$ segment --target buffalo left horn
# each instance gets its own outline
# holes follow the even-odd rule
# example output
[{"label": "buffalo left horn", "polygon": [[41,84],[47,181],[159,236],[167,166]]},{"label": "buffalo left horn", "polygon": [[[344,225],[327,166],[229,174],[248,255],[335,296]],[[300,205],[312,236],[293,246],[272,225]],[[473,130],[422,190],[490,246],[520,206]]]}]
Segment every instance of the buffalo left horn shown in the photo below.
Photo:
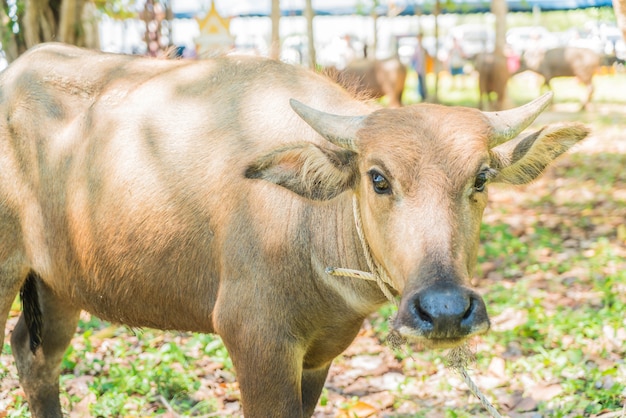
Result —
[{"label": "buffalo left horn", "polygon": [[357,152],[357,147],[355,141],[357,131],[361,128],[362,123],[366,116],[344,116],[327,113],[314,109],[294,99],[290,99],[290,104],[294,111],[310,126],[323,137],[332,143],[342,148]]},{"label": "buffalo left horn", "polygon": [[494,147],[515,137],[533,122],[537,117],[551,102],[553,96],[553,92],[548,92],[538,98],[522,106],[509,110],[497,112],[483,112],[491,125],[493,130],[489,138],[489,148]]}]

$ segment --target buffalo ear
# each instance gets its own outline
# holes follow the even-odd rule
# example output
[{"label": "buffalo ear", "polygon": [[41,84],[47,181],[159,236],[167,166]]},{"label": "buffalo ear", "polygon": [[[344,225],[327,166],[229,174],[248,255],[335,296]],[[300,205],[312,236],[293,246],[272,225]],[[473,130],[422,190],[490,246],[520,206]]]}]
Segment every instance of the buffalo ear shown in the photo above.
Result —
[{"label": "buffalo ear", "polygon": [[511,184],[526,184],[539,177],[545,168],[554,160],[588,135],[590,130],[583,125],[578,123],[551,125],[541,130],[524,137],[520,136],[490,150],[493,168],[499,171],[493,181]]},{"label": "buffalo ear", "polygon": [[245,176],[251,179],[262,179],[286,188],[303,197],[314,200],[328,200],[352,187],[357,179],[356,172],[355,159],[356,153],[342,149],[332,150],[322,148],[310,143],[299,143],[277,149],[268,154],[258,158],[246,169]]}]

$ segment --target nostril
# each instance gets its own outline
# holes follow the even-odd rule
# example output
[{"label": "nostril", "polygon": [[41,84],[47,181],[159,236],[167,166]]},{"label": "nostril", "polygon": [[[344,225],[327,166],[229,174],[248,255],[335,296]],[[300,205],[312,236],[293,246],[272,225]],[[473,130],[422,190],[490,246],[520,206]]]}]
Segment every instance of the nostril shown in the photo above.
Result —
[{"label": "nostril", "polygon": [[426,311],[422,308],[421,304],[417,303],[416,304],[416,311],[419,318],[419,319],[432,325],[434,321],[433,322],[433,317]]},{"label": "nostril", "polygon": [[470,297],[469,303],[469,307],[468,308],[462,317],[462,321],[468,320],[472,315],[475,310],[477,301],[474,297]]}]

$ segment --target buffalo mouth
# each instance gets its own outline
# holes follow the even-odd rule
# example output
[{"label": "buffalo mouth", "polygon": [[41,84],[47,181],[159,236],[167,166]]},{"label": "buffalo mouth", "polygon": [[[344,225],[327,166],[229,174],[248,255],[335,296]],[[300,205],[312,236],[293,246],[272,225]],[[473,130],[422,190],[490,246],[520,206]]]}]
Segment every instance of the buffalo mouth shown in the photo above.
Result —
[{"label": "buffalo mouth", "polygon": [[482,334],[488,331],[488,327],[485,331],[457,338],[431,338],[416,334],[414,329],[411,329],[407,327],[402,327],[393,331],[399,335],[402,341],[417,345],[426,349],[452,349],[463,345],[473,336]]},{"label": "buffalo mouth", "polygon": [[453,283],[445,282],[434,284],[426,288],[403,297],[394,324],[395,331],[404,339],[434,348],[452,348],[460,345],[470,337],[488,332],[490,325],[489,320],[483,299],[475,292],[465,287]]}]

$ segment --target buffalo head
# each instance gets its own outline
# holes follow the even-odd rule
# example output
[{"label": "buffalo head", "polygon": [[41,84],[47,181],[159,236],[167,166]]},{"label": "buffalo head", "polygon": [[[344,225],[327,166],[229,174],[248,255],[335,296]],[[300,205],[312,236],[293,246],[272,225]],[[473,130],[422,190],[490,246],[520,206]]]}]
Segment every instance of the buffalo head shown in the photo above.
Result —
[{"label": "buffalo head", "polygon": [[487,201],[487,186],[492,183],[525,184],[538,177],[549,163],[587,135],[587,129],[578,124],[549,126],[525,135],[520,135],[550,103],[552,94],[548,93],[528,104],[512,110],[490,113],[468,108],[421,104],[399,109],[381,109],[367,115],[345,116],[325,113],[293,100],[291,104],[296,113],[331,144],[324,147],[308,144],[287,147],[255,166],[255,177],[263,177],[310,199],[328,200],[347,190],[354,194],[363,222],[363,232],[374,259],[388,274],[396,291],[402,295],[399,311],[394,326],[403,335],[435,347],[451,347],[471,336],[488,331],[489,321],[485,305],[479,294],[467,287],[476,263],[480,224]]}]

